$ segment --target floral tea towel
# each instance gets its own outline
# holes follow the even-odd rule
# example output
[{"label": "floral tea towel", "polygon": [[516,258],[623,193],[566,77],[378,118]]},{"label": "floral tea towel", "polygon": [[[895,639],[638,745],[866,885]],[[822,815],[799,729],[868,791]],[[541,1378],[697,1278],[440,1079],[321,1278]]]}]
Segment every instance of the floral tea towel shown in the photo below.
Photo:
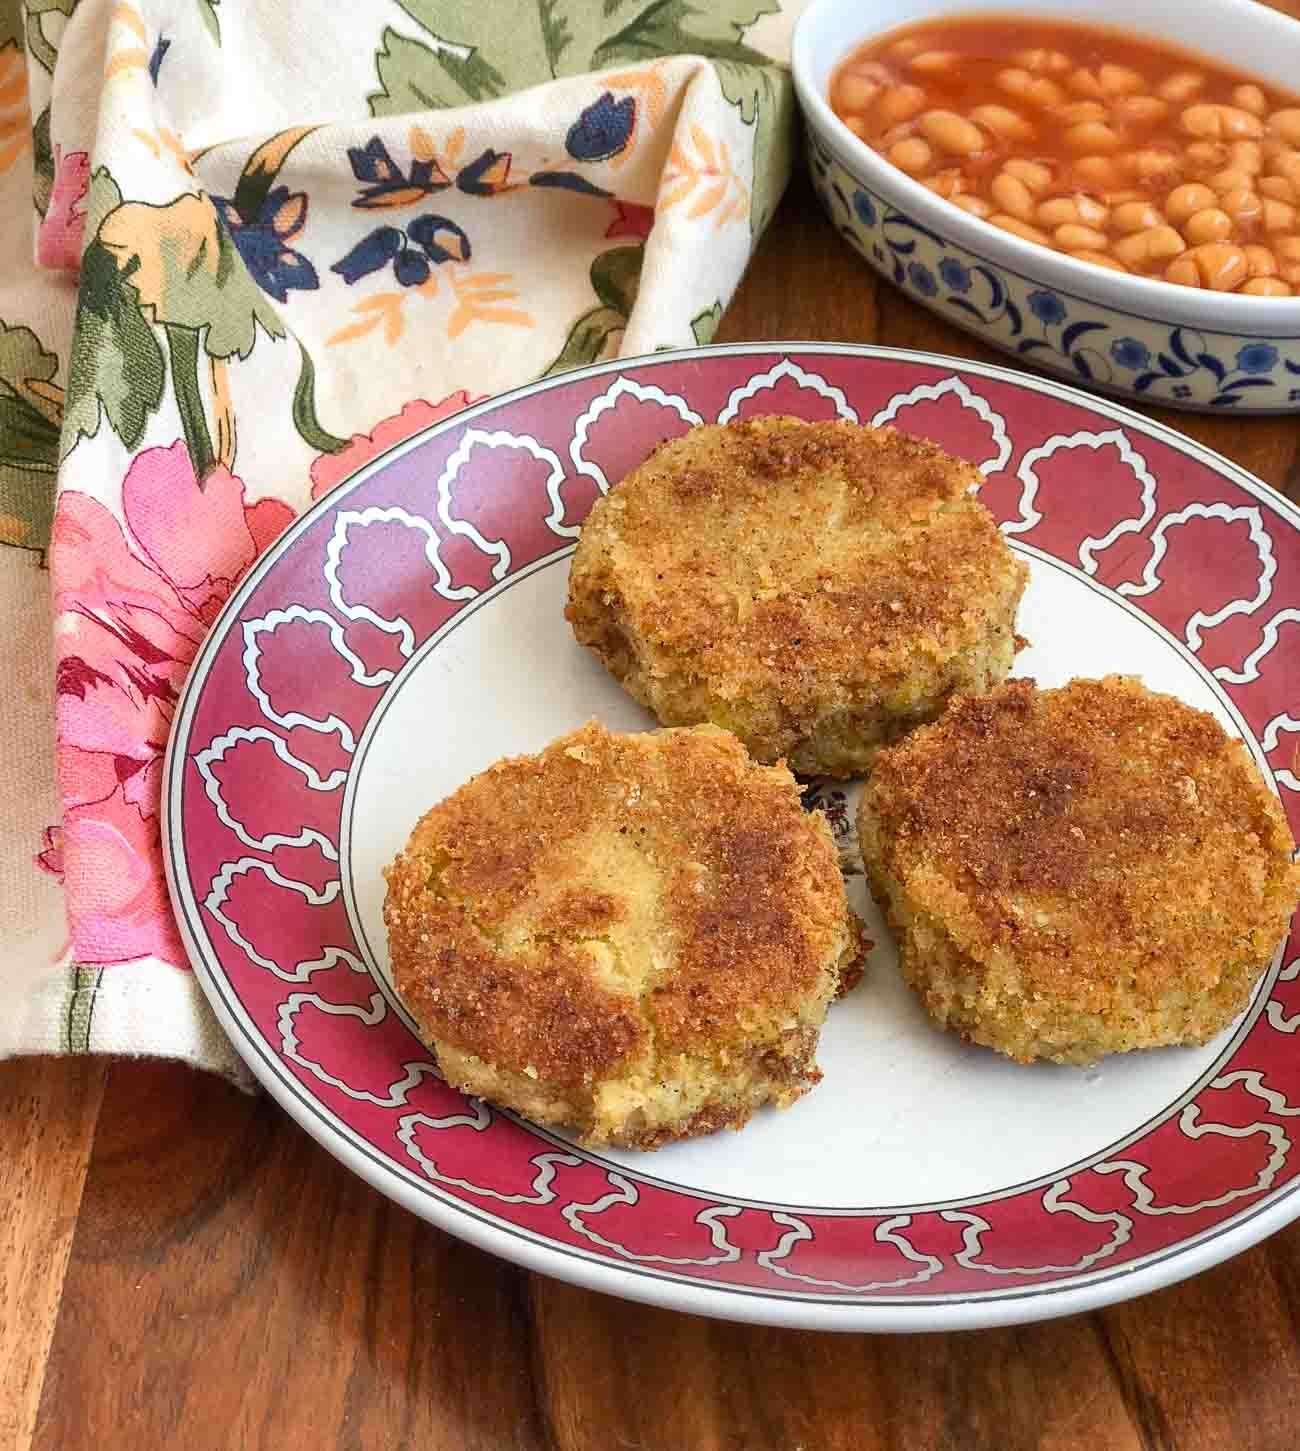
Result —
[{"label": "floral tea towel", "polygon": [[168,906],[159,845],[159,782],[170,721],[193,653],[238,578],[294,515],[392,442],[484,395],[599,358],[708,341],[790,171],[794,105],[784,55],[792,13],[777,0],[122,0],[0,0],[0,607],[5,611],[3,732],[9,748],[0,832],[4,956],[0,1051],[163,1053],[234,1073],[236,1067],[189,970]]}]

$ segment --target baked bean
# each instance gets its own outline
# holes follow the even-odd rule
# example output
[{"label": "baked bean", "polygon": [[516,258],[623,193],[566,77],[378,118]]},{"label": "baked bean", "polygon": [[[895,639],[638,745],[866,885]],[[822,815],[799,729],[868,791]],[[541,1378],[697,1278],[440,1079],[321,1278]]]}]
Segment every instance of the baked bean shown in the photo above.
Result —
[{"label": "baked bean", "polygon": [[999,71],[996,81],[1002,90],[1018,99],[1046,108],[1060,104],[1062,96],[1059,86],[1047,77],[1037,76],[1022,68],[1013,67]]},{"label": "baked bean", "polygon": [[1165,115],[1169,108],[1167,102],[1159,98],[1145,95],[1126,96],[1116,102],[1112,109],[1112,115],[1124,126],[1151,126]]},{"label": "baked bean", "polygon": [[951,168],[921,180],[921,184],[949,201],[964,191],[965,181],[959,169]]},{"label": "baked bean", "polygon": [[1162,225],[1119,239],[1113,244],[1112,251],[1119,260],[1129,267],[1145,267],[1183,252],[1187,248],[1183,238],[1173,227]]},{"label": "baked bean", "polygon": [[880,89],[879,84],[853,72],[847,72],[840,76],[837,83],[836,99],[840,107],[851,112],[857,112],[865,110]]},{"label": "baked bean", "polygon": [[1073,223],[1067,223],[1056,228],[1052,237],[1059,246],[1069,251],[1088,250],[1104,250],[1107,245],[1107,238],[1105,233],[1084,225]]},{"label": "baked bean", "polygon": [[949,155],[971,156],[987,148],[983,132],[973,123],[952,111],[932,110],[924,113],[919,120],[920,130],[927,140]]},{"label": "baked bean", "polygon": [[1270,132],[1279,137],[1290,146],[1300,147],[1300,107],[1281,109],[1273,112],[1268,121],[1268,128]]},{"label": "baked bean", "polygon": [[1165,203],[1165,213],[1171,223],[1180,224],[1196,212],[1216,204],[1216,194],[1206,185],[1199,183],[1185,183],[1169,193]]},{"label": "baked bean", "polygon": [[1248,227],[1261,217],[1262,205],[1261,198],[1251,187],[1234,188],[1220,198],[1220,208],[1230,216],[1235,227]]},{"label": "baked bean", "polygon": [[1231,143],[1229,147],[1231,167],[1255,176],[1262,168],[1263,162],[1261,143],[1254,140],[1239,140]]},{"label": "baked bean", "polygon": [[1073,172],[1082,182],[1097,188],[1117,188],[1123,179],[1120,170],[1113,158],[1099,155],[1081,157],[1073,166]]},{"label": "baked bean", "polygon": [[1002,171],[1022,181],[1033,195],[1041,195],[1051,184],[1053,174],[1051,168],[1041,162],[1016,158],[1012,158],[1003,163]]},{"label": "baked bean", "polygon": [[1221,241],[1229,236],[1232,231],[1232,220],[1227,212],[1216,206],[1196,212],[1185,221],[1183,229],[1188,240],[1194,245]]},{"label": "baked bean", "polygon": [[1071,125],[1082,122],[1104,120],[1109,113],[1107,107],[1099,101],[1085,100],[1066,104],[1056,109],[1055,114],[1059,119]]},{"label": "baked bean", "polygon": [[1011,58],[1018,65],[1032,71],[1059,74],[1071,69],[1072,63],[1069,56],[1058,50],[1052,50],[1042,47],[1036,47],[1016,52]]},{"label": "baked bean", "polygon": [[873,109],[885,126],[896,126],[903,120],[911,120],[926,108],[926,95],[920,86],[891,86],[877,97]]},{"label": "baked bean", "polygon": [[[1197,278],[1195,285],[1218,291],[1233,291],[1248,275],[1248,265],[1243,249],[1234,243],[1219,241],[1196,246],[1186,253],[1186,260],[1192,264]],[[1185,260],[1181,256],[1173,266]]]},{"label": "baked bean", "polygon": [[1024,221],[1004,213],[995,213],[988,218],[989,223],[1024,239],[1045,246],[1050,246],[1050,239],[1046,233]]},{"label": "baked bean", "polygon": [[1017,112],[999,104],[984,104],[976,107],[970,112],[970,117],[998,137],[1006,139],[1019,140],[1032,139],[1036,133],[1033,125]]},{"label": "baked bean", "polygon": [[918,129],[917,124],[913,121],[909,121],[890,128],[879,137],[878,148],[888,150],[901,141],[916,137]]},{"label": "baked bean", "polygon": [[1078,68],[1072,72],[1067,82],[1070,89],[1076,94],[1087,98],[1098,99],[1105,95],[1095,71],[1089,68]]},{"label": "baked bean", "polygon": [[1147,230],[1163,224],[1164,220],[1159,210],[1149,202],[1138,200],[1124,202],[1113,209],[1110,219],[1110,225],[1124,235]]},{"label": "baked bean", "polygon": [[1248,274],[1249,278],[1275,276],[1277,272],[1277,260],[1270,248],[1259,244],[1247,244],[1242,249],[1247,261]]},{"label": "baked bean", "polygon": [[1105,225],[1109,214],[1108,206],[1085,194],[1078,194],[1075,199],[1080,221],[1087,225],[1100,228]]},{"label": "baked bean", "polygon": [[1292,186],[1300,190],[1300,151],[1288,151],[1275,157],[1272,163],[1273,174],[1282,176],[1289,180]]},{"label": "baked bean", "polygon": [[832,103],[846,125],[891,164],[958,208],[1014,236],[1097,266],[1214,290],[1272,296],[1300,294],[1300,97],[1207,58],[1203,64],[1140,36],[1022,14],[927,19],[859,48],[834,72],[828,84]]},{"label": "baked bean", "polygon": [[895,85],[885,90],[876,98],[873,109],[883,125],[888,126],[912,119],[924,109],[926,102],[926,93],[919,87],[912,85]]},{"label": "baked bean", "polygon": [[1188,71],[1181,71],[1171,74],[1158,88],[1158,95],[1173,103],[1186,102],[1199,93],[1205,83],[1205,77],[1199,73]]},{"label": "baked bean", "polygon": [[1085,261],[1112,270],[1125,273],[1129,270],[1114,258],[1103,252],[1084,249],[1069,252],[1071,256],[1078,260]]},{"label": "baked bean", "polygon": [[1275,297],[1284,297],[1292,295],[1292,289],[1287,283],[1276,277],[1257,277],[1246,281],[1237,291],[1251,295]]},{"label": "baked bean", "polygon": [[1289,236],[1278,241],[1273,245],[1278,260],[1279,274],[1287,282],[1293,285],[1300,284],[1300,236]]},{"label": "baked bean", "polygon": [[1041,225],[1053,228],[1073,224],[1098,228],[1107,221],[1108,209],[1094,199],[1083,194],[1069,197],[1056,197],[1038,204],[1035,220]]},{"label": "baked bean", "polygon": [[1186,108],[1180,118],[1181,128],[1189,134],[1202,138],[1219,139],[1249,138],[1263,135],[1264,127],[1259,118],[1238,107],[1223,104],[1197,103]]},{"label": "baked bean", "polygon": [[931,162],[933,154],[930,146],[918,136],[899,141],[888,153],[888,158],[893,164],[909,174],[915,176],[925,172]]},{"label": "baked bean", "polygon": [[1049,228],[1054,228],[1064,225],[1081,223],[1077,202],[1073,197],[1057,197],[1038,204],[1035,221]]},{"label": "baked bean", "polygon": [[1178,158],[1173,152],[1160,148],[1142,148],[1135,152],[1120,158],[1120,164],[1123,169],[1148,184],[1159,178],[1164,186],[1179,178],[1183,172]]},{"label": "baked bean", "polygon": [[960,61],[958,54],[951,51],[936,51],[923,51],[910,59],[909,66],[912,71],[925,75],[935,74],[953,69]]},{"label": "baked bean", "polygon": [[1251,186],[1252,178],[1250,174],[1235,168],[1227,168],[1209,177],[1209,185],[1220,195]]},{"label": "baked bean", "polygon": [[1001,211],[1024,221],[1030,220],[1036,213],[1033,198],[1024,181],[1004,171],[995,176],[989,188],[991,198]]},{"label": "baked bean", "polygon": [[1103,154],[1117,150],[1121,144],[1120,136],[1103,122],[1097,121],[1086,121],[1068,128],[1064,134],[1065,145],[1077,153]]},{"label": "baked bean", "polygon": [[1109,96],[1128,96],[1143,90],[1146,84],[1144,78],[1137,72],[1128,67],[1112,64],[1103,64],[1098,68],[1097,75],[1103,93]]},{"label": "baked bean", "polygon": [[1219,170],[1229,163],[1231,156],[1228,146],[1221,142],[1199,141],[1188,145],[1184,154],[1189,165],[1193,170],[1206,174]]}]

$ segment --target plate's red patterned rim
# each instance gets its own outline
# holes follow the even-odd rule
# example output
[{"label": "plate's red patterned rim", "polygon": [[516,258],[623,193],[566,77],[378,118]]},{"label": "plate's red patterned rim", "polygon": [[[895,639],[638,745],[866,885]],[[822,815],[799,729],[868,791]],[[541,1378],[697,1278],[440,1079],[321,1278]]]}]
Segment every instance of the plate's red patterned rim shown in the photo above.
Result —
[{"label": "plate's red patterned rim", "polygon": [[[1019,1321],[1078,1311],[1167,1284],[1241,1250],[1300,1214],[1300,1166],[1288,1121],[1300,1115],[1300,958],[1293,933],[1223,1055],[1192,1092],[1100,1154],[1028,1184],[945,1204],[840,1210],[717,1198],[618,1165],[449,1090],[365,958],[342,890],[341,838],[361,747],[385,700],[452,624],[533,569],[568,553],[589,504],[659,439],[701,421],[777,411],[894,424],[935,438],[983,468],[982,496],[1016,546],[1121,600],[1218,685],[1298,824],[1300,781],[1291,768],[1300,727],[1284,664],[1300,644],[1300,515],[1288,501],[1222,457],[1117,405],[1005,369],[895,349],[795,343],[706,348],[594,366],[478,404],[387,452],[297,520],[240,585],[200,650],[177,716],[166,767],[164,843],[170,889],[191,959],[223,1025],[257,1077],[309,1132],[376,1187],[440,1226],[529,1267],[604,1290],[700,1313],[820,1328],[922,1330]],[[1077,449],[1088,459],[1087,474],[1062,488]]]}]

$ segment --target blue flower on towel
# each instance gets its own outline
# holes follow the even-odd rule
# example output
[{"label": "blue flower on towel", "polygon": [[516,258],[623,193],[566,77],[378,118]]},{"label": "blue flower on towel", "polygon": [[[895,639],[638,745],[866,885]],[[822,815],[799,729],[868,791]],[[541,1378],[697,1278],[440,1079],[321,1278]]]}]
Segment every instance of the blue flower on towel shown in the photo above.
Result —
[{"label": "blue flower on towel", "polygon": [[448,260],[465,261],[471,257],[471,245],[467,234],[448,218],[429,213],[416,218],[403,229],[392,226],[377,227],[330,268],[350,284],[391,264],[397,281],[402,286],[416,286],[426,281],[430,274],[430,264],[439,264]]},{"label": "blue flower on towel", "polygon": [[286,302],[289,290],[309,290],[318,288],[319,280],[315,267],[307,257],[288,245],[305,228],[308,212],[307,194],[290,192],[286,186],[276,186],[267,192],[256,215],[246,219],[236,208],[234,199],[214,196],[212,200],[250,274],[259,287],[279,302]]}]

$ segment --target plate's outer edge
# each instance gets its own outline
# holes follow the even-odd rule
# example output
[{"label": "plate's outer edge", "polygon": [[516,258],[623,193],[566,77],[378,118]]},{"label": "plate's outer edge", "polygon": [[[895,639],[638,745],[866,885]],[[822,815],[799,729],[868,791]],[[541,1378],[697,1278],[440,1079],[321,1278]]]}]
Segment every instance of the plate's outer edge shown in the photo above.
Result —
[{"label": "plate's outer edge", "polygon": [[1087,1310],[1178,1281],[1245,1249],[1295,1218],[1300,1206],[1293,1186],[1200,1243],[1193,1243],[1155,1264],[1140,1265],[1101,1281],[1023,1299],[952,1301],[942,1304],[810,1303],[795,1299],[721,1293],[707,1285],[641,1277],[616,1265],[587,1260],[521,1239],[416,1190],[392,1170],[371,1161],[332,1126],[316,1119],[299,1099],[287,1071],[263,1053],[245,1014],[227,1004],[202,940],[192,931],[184,906],[190,890],[179,810],[181,778],[189,753],[189,732],[210,664],[243,605],[296,540],[372,474],[388,466],[404,450],[533,393],[650,365],[739,356],[778,360],[832,355],[915,363],[993,379],[1081,406],[1165,443],[1222,474],[1296,525],[1295,507],[1226,459],[1122,406],[1008,369],[908,350],[793,342],[780,345],[732,345],[618,360],[526,386],[463,411],[382,455],[304,514],[264,555],[230,598],[199,651],[179,705],[165,763],[163,810],[164,855],[168,884],[185,944],[217,1017],[258,1079],[302,1127],[369,1183],[415,1213],[482,1248],[535,1270],[612,1294],[690,1312],[770,1324],[840,1330],[923,1331],[1026,1322]]}]

